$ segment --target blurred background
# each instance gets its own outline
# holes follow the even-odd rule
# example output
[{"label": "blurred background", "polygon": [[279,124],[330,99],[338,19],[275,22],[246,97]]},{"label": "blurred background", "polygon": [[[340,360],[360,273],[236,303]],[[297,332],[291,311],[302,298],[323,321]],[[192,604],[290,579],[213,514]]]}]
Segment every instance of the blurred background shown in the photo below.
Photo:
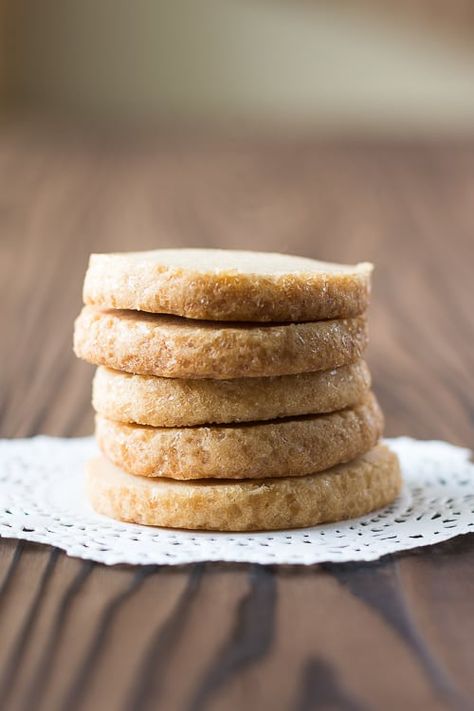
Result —
[{"label": "blurred background", "polygon": [[133,0],[0,0],[0,282],[1,318],[7,333],[2,345],[0,428],[5,436],[28,435],[39,431],[71,435],[92,431],[89,384],[92,369],[74,359],[71,352],[72,321],[80,309],[82,281],[89,253],[173,246],[213,246],[281,251],[348,263],[370,260],[376,264],[372,313],[371,365],[391,435],[406,432],[423,437],[442,436],[464,444],[472,435],[472,402],[464,386],[472,344],[472,290],[474,175],[474,3],[467,0],[343,0],[337,3],[326,0]]},{"label": "blurred background", "polygon": [[474,116],[474,4],[468,0],[402,0],[396,3],[379,0],[347,0],[337,3],[326,0],[176,0],[170,3],[165,0],[44,0],[34,3],[23,0],[1,0],[2,56],[2,90],[5,108],[84,120],[147,125],[159,123],[268,131],[277,130],[400,136],[470,133]]}]

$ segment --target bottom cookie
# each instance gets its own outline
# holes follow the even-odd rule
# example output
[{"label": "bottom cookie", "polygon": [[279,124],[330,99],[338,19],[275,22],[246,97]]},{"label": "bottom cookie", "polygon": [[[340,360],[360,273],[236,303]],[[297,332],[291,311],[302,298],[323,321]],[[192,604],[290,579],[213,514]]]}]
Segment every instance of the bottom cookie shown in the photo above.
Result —
[{"label": "bottom cookie", "polygon": [[225,531],[253,531],[305,527],[357,517],[389,504],[397,497],[401,487],[401,476],[397,456],[384,445],[378,445],[366,454],[349,463],[336,466],[326,471],[297,478],[285,478],[238,481],[218,480],[179,481],[167,479],[150,479],[127,474],[103,457],[91,460],[87,466],[87,481],[88,495],[93,507],[98,513],[123,521],[163,527]]}]

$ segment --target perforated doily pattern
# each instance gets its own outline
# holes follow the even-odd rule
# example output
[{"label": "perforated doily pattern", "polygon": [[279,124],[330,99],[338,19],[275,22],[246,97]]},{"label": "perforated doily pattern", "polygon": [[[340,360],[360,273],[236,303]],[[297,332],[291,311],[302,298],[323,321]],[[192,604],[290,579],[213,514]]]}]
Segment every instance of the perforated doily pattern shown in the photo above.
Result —
[{"label": "perforated doily pattern", "polygon": [[468,450],[442,442],[400,438],[387,441],[400,457],[405,481],[403,492],[393,505],[374,514],[346,522],[290,531],[244,534],[211,533],[158,529],[117,522],[95,514],[87,503],[83,489],[83,473],[85,460],[97,451],[93,438],[69,439],[39,437],[27,440],[0,440],[0,536],[50,544],[64,550],[70,555],[109,564],[181,564],[202,561],[225,561],[290,564],[305,564],[376,559],[386,554],[432,544],[474,530],[474,467]]}]

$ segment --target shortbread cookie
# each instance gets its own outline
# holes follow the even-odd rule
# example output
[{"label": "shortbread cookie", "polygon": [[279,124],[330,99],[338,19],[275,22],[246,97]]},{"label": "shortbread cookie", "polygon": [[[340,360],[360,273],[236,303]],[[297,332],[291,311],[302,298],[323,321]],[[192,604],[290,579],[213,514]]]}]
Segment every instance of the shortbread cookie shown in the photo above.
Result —
[{"label": "shortbread cookie", "polygon": [[371,264],[363,263],[353,266],[329,263],[289,255],[227,250],[199,249],[165,249],[147,252],[104,254],[91,254],[83,292],[85,303],[108,308],[131,309],[208,320],[255,321],[306,321],[356,316],[367,309],[370,289]]},{"label": "shortbread cookie", "polygon": [[234,479],[298,476],[323,470],[340,463],[349,461],[369,450],[375,444],[382,433],[383,417],[375,398],[371,395],[358,406],[334,413],[272,421],[264,423],[248,423],[239,425],[205,426],[181,428],[156,428],[139,425],[121,423],[96,415],[96,437],[102,451],[111,461],[131,474],[152,477],[167,477],[177,479],[225,478]]},{"label": "shortbread cookie", "polygon": [[262,325],[213,323],[131,311],[103,310],[88,306],[84,308],[75,323],[74,347],[76,355],[92,363],[136,374],[147,374],[168,377],[225,379],[285,375],[331,369],[354,362],[360,358],[367,344],[367,324],[364,315],[351,319],[278,325]]},{"label": "shortbread cookie", "polygon": [[294,416],[332,412],[351,406],[361,401],[367,393],[370,386],[370,374],[366,363],[361,360],[353,364],[327,371],[278,377],[223,380],[166,378],[125,373],[103,367],[98,367],[93,384],[93,406],[98,413],[112,420],[158,427],[179,427],[206,424],[259,421]]},{"label": "shortbread cookie", "polygon": [[94,509],[99,513],[119,520],[141,524],[176,528],[227,531],[250,531],[295,528],[359,517],[393,502],[401,490],[401,476],[397,456],[384,445],[378,445],[354,461],[334,467],[322,473],[310,474],[300,478],[262,479],[254,481],[199,481],[189,482],[149,479],[131,476],[102,457],[89,461],[87,483],[88,495]]}]

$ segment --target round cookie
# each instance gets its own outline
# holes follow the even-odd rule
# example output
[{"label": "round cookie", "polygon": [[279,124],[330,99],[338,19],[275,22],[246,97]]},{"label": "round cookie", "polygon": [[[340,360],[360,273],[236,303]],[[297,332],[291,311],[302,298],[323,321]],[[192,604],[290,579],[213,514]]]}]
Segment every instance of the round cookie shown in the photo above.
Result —
[{"label": "round cookie", "polygon": [[354,405],[362,400],[370,387],[370,374],[366,363],[361,360],[355,363],[332,370],[286,376],[262,378],[223,380],[166,378],[125,373],[103,367],[98,367],[93,383],[93,406],[98,413],[112,420],[158,427],[182,427],[206,424],[258,421],[294,416],[332,412]]},{"label": "round cookie", "polygon": [[348,319],[276,325],[230,324],[199,321],[133,311],[103,310],[86,305],[75,322],[74,347],[76,355],[92,363],[131,373],[179,378],[199,378],[226,379],[286,375],[332,369],[354,362],[360,358],[367,344],[367,322],[364,316]]},{"label": "round cookie", "polygon": [[322,262],[310,259],[282,254],[210,249],[165,249],[156,251],[91,255],[85,279],[83,294],[85,303],[108,308],[129,309],[207,320],[254,321],[306,321],[356,316],[366,310],[369,301],[372,264],[363,263],[352,266]]},{"label": "round cookie", "polygon": [[96,437],[101,450],[112,462],[131,474],[148,477],[167,477],[175,479],[194,479],[217,478],[235,479],[300,476],[326,469],[337,464],[351,460],[372,448],[383,432],[383,415],[374,397],[371,393],[365,401],[355,407],[325,415],[317,415],[260,423],[249,423],[238,425],[219,425],[180,428],[156,428],[112,421],[99,415],[96,416]]},{"label": "round cookie", "polygon": [[397,456],[384,445],[378,445],[354,461],[334,467],[327,471],[298,478],[266,479],[254,481],[201,481],[189,482],[149,479],[130,476],[102,457],[88,462],[87,484],[88,495],[93,507],[98,513],[123,521],[156,526],[224,531],[253,531],[305,527],[362,516],[393,502],[401,490],[401,476]]}]

